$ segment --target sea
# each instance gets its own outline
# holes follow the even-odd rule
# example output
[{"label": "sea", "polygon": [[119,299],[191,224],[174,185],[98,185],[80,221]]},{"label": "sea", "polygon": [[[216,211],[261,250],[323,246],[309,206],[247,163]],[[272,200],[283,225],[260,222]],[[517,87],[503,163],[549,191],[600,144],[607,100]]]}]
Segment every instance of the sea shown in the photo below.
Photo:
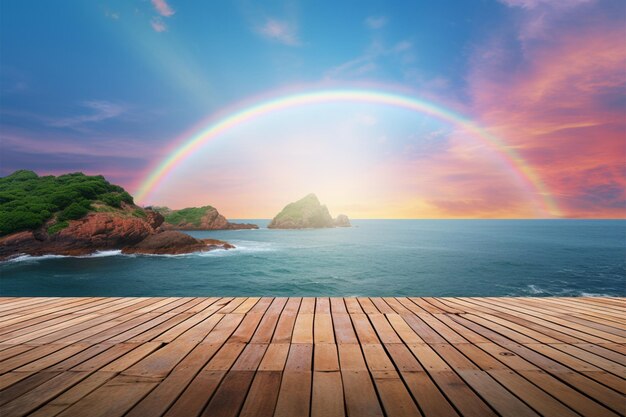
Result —
[{"label": "sea", "polygon": [[242,219],[260,225],[258,230],[187,232],[197,238],[216,238],[231,242],[237,249],[171,256],[123,255],[118,251],[106,251],[83,257],[44,256],[38,257],[22,256],[0,264],[0,296],[451,296],[626,296],[626,220],[352,220],[353,227],[309,230],[274,230],[266,228],[268,220]]}]

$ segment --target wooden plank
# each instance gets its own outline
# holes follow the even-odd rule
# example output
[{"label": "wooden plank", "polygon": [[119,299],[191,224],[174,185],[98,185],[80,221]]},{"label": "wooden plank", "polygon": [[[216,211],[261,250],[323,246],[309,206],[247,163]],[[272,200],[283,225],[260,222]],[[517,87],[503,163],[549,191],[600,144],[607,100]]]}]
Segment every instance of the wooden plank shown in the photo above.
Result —
[{"label": "wooden plank", "polygon": [[339,297],[332,297],[330,298],[331,310],[331,314],[347,314],[348,312],[345,305],[343,298]]},{"label": "wooden plank", "polygon": [[[207,320],[210,317],[218,310],[231,300],[229,299],[219,299],[211,298],[202,303],[191,308],[195,310],[195,314],[191,317],[176,325],[154,338],[154,341],[169,343],[175,339],[200,323]],[[220,314],[216,317],[222,317]],[[203,307],[204,305],[204,309],[200,309]]]},{"label": "wooden plank", "polygon": [[316,313],[314,317],[314,343],[319,344],[330,343],[334,345],[335,341],[332,318],[330,313]]},{"label": "wooden plank", "polygon": [[400,416],[422,416],[396,371],[393,363],[386,353],[382,345],[378,344],[362,345],[367,366],[372,376],[384,409],[387,415]]},{"label": "wooden plank", "polygon": [[313,346],[310,344],[292,344],[290,348],[289,354],[283,374],[274,416],[281,417],[287,417],[308,416],[310,411],[312,368],[312,354]]},{"label": "wooden plank", "polygon": [[[278,320],[287,302],[287,298],[275,298],[264,313],[262,318],[251,340],[252,343],[270,343],[276,327],[278,323]],[[291,335],[289,333],[289,341]]]},{"label": "wooden plank", "polygon": [[333,313],[332,316],[334,332],[336,339],[338,344],[348,344],[359,343],[355,332],[349,315],[344,313]]},{"label": "wooden plank", "polygon": [[39,386],[61,374],[61,372],[39,372],[37,373],[25,373],[28,377],[14,384],[0,392],[0,405],[2,406],[15,400]]},{"label": "wooden plank", "polygon": [[0,415],[7,417],[23,416],[33,411],[38,408],[43,404],[51,400],[72,386],[86,378],[90,372],[63,372],[32,389],[10,402],[0,407]]},{"label": "wooden plank", "polygon": [[360,314],[364,313],[359,303],[356,298],[344,298],[344,302],[346,306],[347,312],[350,314]]},{"label": "wooden plank", "polygon": [[[231,368],[246,346],[246,343],[234,342],[224,343],[242,319],[241,314],[228,314],[224,317],[238,317],[238,320],[226,322],[222,329],[214,329],[216,337],[211,337],[213,330],[198,347],[217,352],[209,361],[187,386],[165,415],[170,416],[198,416],[211,400],[213,396]],[[222,412],[227,412],[225,408],[229,400],[224,395],[230,393],[234,386],[241,386],[252,379],[252,371],[238,371],[238,375],[229,375],[226,387],[221,392],[211,407]]]},{"label": "wooden plank", "polygon": [[245,300],[242,304],[232,311],[232,313],[237,314],[244,314],[248,312],[257,304],[260,299],[259,297],[250,297]]},{"label": "wooden plank", "polygon": [[289,298],[282,311],[276,325],[276,329],[272,338],[272,343],[289,343],[291,340],[294,326],[298,310],[301,302],[301,298]]},{"label": "wooden plank", "polygon": [[293,334],[291,339],[291,343],[300,343],[309,344],[313,343],[313,323],[314,315],[310,313],[301,313],[299,312],[296,318],[295,324],[293,330]]},{"label": "wooden plank", "polygon": [[363,310],[364,313],[369,314],[375,314],[380,313],[379,311],[369,298],[363,297],[358,297],[357,300]]},{"label": "wooden plank", "polygon": [[[521,357],[525,359],[524,363],[529,363],[534,365],[537,370],[529,370],[534,373],[533,378],[537,378],[537,371],[546,372],[572,386],[591,397],[600,401],[600,403],[614,410],[618,410],[623,399],[619,394],[593,381],[582,375],[573,372],[564,366],[533,351],[519,344],[506,344],[506,347],[510,353]],[[454,320],[492,339],[490,330],[457,316],[453,316]],[[605,408],[601,414],[612,415]],[[520,371],[525,376],[526,372]],[[590,407],[586,403],[585,406]]]},{"label": "wooden plank", "polygon": [[316,297],[316,301],[315,314],[331,314],[330,301],[328,297]]},{"label": "wooden plank", "polygon": [[429,345],[425,344],[409,344],[408,347],[436,384],[460,413],[464,416],[496,416],[492,409],[479,397],[463,381]]},{"label": "wooden plank", "polygon": [[51,417],[57,415],[77,402],[82,398],[86,396],[113,378],[116,374],[109,372],[96,372],[83,380],[78,384],[69,389],[29,415],[31,417]]},{"label": "wooden plank", "polygon": [[626,358],[626,321],[622,318],[626,305],[623,299],[588,298],[563,299],[389,297],[331,298],[216,297],[104,298],[0,298],[0,415],[68,416],[79,415],[144,417],[149,416],[355,416],[381,415],[439,416],[616,416],[624,413]]},{"label": "wooden plank", "polygon": [[374,387],[373,382],[367,369],[360,344],[337,344],[338,350],[342,381],[344,388],[344,392],[346,412],[348,416],[382,416],[383,412]]},{"label": "wooden plank", "polygon": [[572,324],[566,320],[557,318],[552,314],[547,314],[540,312],[528,307],[521,307],[511,303],[504,305],[502,301],[498,300],[489,299],[484,302],[502,307],[503,308],[519,312],[535,319],[540,319],[542,324],[543,324],[547,327],[556,328],[560,330],[564,330],[573,335],[589,342],[602,343],[608,341],[612,341],[613,335],[590,328]]},{"label": "wooden plank", "polygon": [[402,378],[426,417],[434,417],[457,416],[459,415],[448,401],[409,350],[404,344],[394,344],[386,347]]},{"label": "wooden plank", "polygon": [[348,416],[376,417],[383,417],[383,413],[369,374],[366,370],[359,371],[349,370],[344,370],[343,365],[341,373],[344,388],[344,392],[346,411]]},{"label": "wooden plank", "polygon": [[208,404],[201,415],[204,417],[234,417],[238,415],[254,376],[254,371],[243,371],[239,370],[228,372],[225,376],[223,380]]},{"label": "wooden plank", "polygon": [[313,374],[313,383],[311,405],[311,417],[341,417],[345,416],[343,388],[341,373],[337,371],[329,372],[323,372],[315,371]]},{"label": "wooden plank", "polygon": [[399,314],[386,314],[387,319],[397,334],[405,344],[416,343],[426,343],[407,323]]},{"label": "wooden plank", "polygon": [[61,417],[71,417],[87,415],[91,417],[117,417],[123,415],[147,393],[155,387],[159,381],[152,378],[129,376],[122,376],[109,381],[74,404],[58,415]]},{"label": "wooden plank", "polygon": [[315,309],[316,299],[312,297],[303,297],[301,301],[299,312],[299,313],[306,314],[313,314],[315,313]]},{"label": "wooden plank", "polygon": [[268,347],[264,356],[259,366],[259,371],[282,371],[285,365],[289,351],[290,345],[286,343],[277,343],[279,344],[271,343]]},{"label": "wooden plank", "polygon": [[367,314],[349,314],[360,343],[363,344],[374,344],[381,343],[377,335],[369,321]]},{"label": "wooden plank", "polygon": [[333,344],[316,344],[314,347],[314,355],[313,370],[323,372],[339,371],[339,359],[338,354],[337,345]]},{"label": "wooden plank", "polygon": [[389,314],[397,312],[383,299],[378,297],[370,297],[370,301],[375,305],[378,311],[382,314]]},{"label": "wooden plank", "polygon": [[241,417],[269,417],[273,416],[282,378],[282,371],[257,371],[251,386],[240,414]]},{"label": "wooden plank", "polygon": [[471,387],[501,415],[521,416],[536,417],[538,414],[497,382],[494,378],[484,371],[480,369],[457,350],[454,346],[447,344],[436,344],[432,345],[435,350],[461,377],[467,384]]},{"label": "wooden plank", "polygon": [[200,345],[193,349],[167,376],[161,383],[137,404],[126,416],[130,417],[160,416],[170,407],[187,387],[198,373],[219,349],[221,345]]},{"label": "wooden plank", "polygon": [[387,320],[384,314],[369,314],[368,317],[372,324],[380,340],[385,344],[402,343],[402,341],[396,332]]}]

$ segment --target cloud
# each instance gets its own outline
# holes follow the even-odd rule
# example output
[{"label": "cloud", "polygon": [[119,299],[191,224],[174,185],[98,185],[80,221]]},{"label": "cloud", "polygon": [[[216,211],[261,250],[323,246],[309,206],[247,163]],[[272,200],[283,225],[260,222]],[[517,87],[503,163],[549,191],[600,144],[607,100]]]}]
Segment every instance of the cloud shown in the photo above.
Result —
[{"label": "cloud", "polygon": [[569,25],[572,21],[577,20],[584,19],[586,13],[580,10],[585,10],[585,6],[592,5],[597,0],[500,0],[500,2],[519,12],[519,29],[518,38],[523,41],[532,40],[552,36],[552,34],[560,29],[560,24]]},{"label": "cloud", "polygon": [[325,76],[326,79],[335,79],[348,76],[351,77],[357,77],[374,71],[377,67],[375,61],[377,58],[377,54],[367,54],[362,56],[361,56],[345,62],[326,71]]},{"label": "cloud", "polygon": [[169,17],[175,14],[175,12],[170,6],[167,2],[166,0],[151,0],[151,2],[155,9],[160,15],[165,17]]},{"label": "cloud", "polygon": [[267,39],[281,43],[290,46],[300,46],[300,41],[298,37],[296,25],[288,22],[272,18],[267,18],[264,24],[256,28],[256,32]]},{"label": "cloud", "polygon": [[156,16],[158,17],[153,17],[150,22],[151,26],[152,27],[154,31],[159,32],[159,33],[167,31],[167,26],[163,20],[160,17]]},{"label": "cloud", "polygon": [[107,10],[105,12],[105,17],[109,18],[113,20],[117,20],[121,17],[120,16],[119,12],[114,12]]},{"label": "cloud", "polygon": [[398,42],[393,48],[393,52],[403,52],[411,49],[413,47],[412,46],[411,42],[405,40],[405,41]]},{"label": "cloud", "polygon": [[370,16],[366,18],[364,22],[366,26],[370,29],[371,29],[375,30],[383,28],[388,23],[388,19],[384,16]]},{"label": "cloud", "polygon": [[150,0],[154,8],[159,15],[160,16],[155,16],[150,20],[150,24],[153,30],[159,33],[167,31],[168,27],[163,18],[169,18],[175,14],[175,12],[167,2],[166,0]]},{"label": "cloud", "polygon": [[[626,150],[623,139],[626,134],[626,122],[624,118],[626,87],[626,51],[623,46],[623,24],[618,17],[608,16],[597,10],[586,10],[582,14],[572,10],[565,20],[547,14],[545,31],[532,39],[527,36],[528,20],[535,17],[532,13],[524,15],[518,32],[514,34],[521,48],[516,48],[500,40],[490,42],[475,50],[468,83],[475,113],[490,130],[518,152],[540,177],[556,200],[565,217],[626,217],[626,173],[623,167]],[[528,6],[541,7],[534,2]]]},{"label": "cloud", "polygon": [[510,7],[517,7],[529,10],[535,9],[539,7],[549,7],[557,9],[565,9],[575,7],[587,3],[592,3],[596,0],[498,0],[502,3]]},{"label": "cloud", "polygon": [[324,75],[324,79],[357,78],[372,73],[381,68],[386,61],[399,59],[405,63],[412,61],[412,43],[406,40],[402,40],[391,47],[387,47],[376,41],[372,42],[365,53],[361,55],[333,67],[327,70]]},{"label": "cloud", "polygon": [[47,126],[58,127],[74,127],[88,123],[100,122],[101,121],[117,117],[126,111],[126,107],[122,105],[106,101],[98,100],[90,100],[82,103],[81,105],[91,111],[89,114],[85,114],[64,118],[52,119],[47,122]]}]

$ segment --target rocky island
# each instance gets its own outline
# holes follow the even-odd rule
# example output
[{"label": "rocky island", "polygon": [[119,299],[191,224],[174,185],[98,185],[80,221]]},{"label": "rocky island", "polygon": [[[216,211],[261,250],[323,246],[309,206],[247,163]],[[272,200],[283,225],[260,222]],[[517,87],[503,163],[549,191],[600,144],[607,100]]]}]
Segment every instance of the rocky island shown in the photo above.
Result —
[{"label": "rocky island", "polygon": [[81,173],[75,173],[58,176],[39,176],[31,171],[21,170],[0,179],[0,261],[23,254],[36,256],[50,254],[79,256],[105,250],[121,250],[126,253],[159,254],[180,254],[219,248],[228,249],[234,247],[226,242],[211,240],[199,240],[181,232],[171,231],[165,232],[161,226],[165,218],[160,213],[135,205],[132,197],[121,187],[111,184],[101,176],[88,176]]},{"label": "rocky island", "polygon": [[201,207],[193,207],[176,210],[172,210],[167,207],[152,207],[153,210],[163,215],[164,219],[163,228],[167,230],[229,230],[252,229],[258,229],[258,225],[245,223],[231,223],[212,206],[205,206]]},{"label": "rocky island", "polygon": [[315,194],[309,194],[303,198],[284,207],[282,211],[273,218],[267,227],[274,229],[293,229],[316,228],[350,227],[350,223],[347,215],[340,215],[334,220],[325,205],[322,205]]}]

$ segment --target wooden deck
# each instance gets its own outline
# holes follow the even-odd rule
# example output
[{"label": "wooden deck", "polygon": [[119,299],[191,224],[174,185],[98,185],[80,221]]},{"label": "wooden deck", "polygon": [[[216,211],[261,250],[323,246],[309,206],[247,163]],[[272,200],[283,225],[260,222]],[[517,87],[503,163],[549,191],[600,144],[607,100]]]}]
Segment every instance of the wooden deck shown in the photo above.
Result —
[{"label": "wooden deck", "polygon": [[0,298],[0,416],[131,416],[135,417],[252,416],[477,416],[616,416],[625,414],[626,299],[598,298],[175,298]]}]

